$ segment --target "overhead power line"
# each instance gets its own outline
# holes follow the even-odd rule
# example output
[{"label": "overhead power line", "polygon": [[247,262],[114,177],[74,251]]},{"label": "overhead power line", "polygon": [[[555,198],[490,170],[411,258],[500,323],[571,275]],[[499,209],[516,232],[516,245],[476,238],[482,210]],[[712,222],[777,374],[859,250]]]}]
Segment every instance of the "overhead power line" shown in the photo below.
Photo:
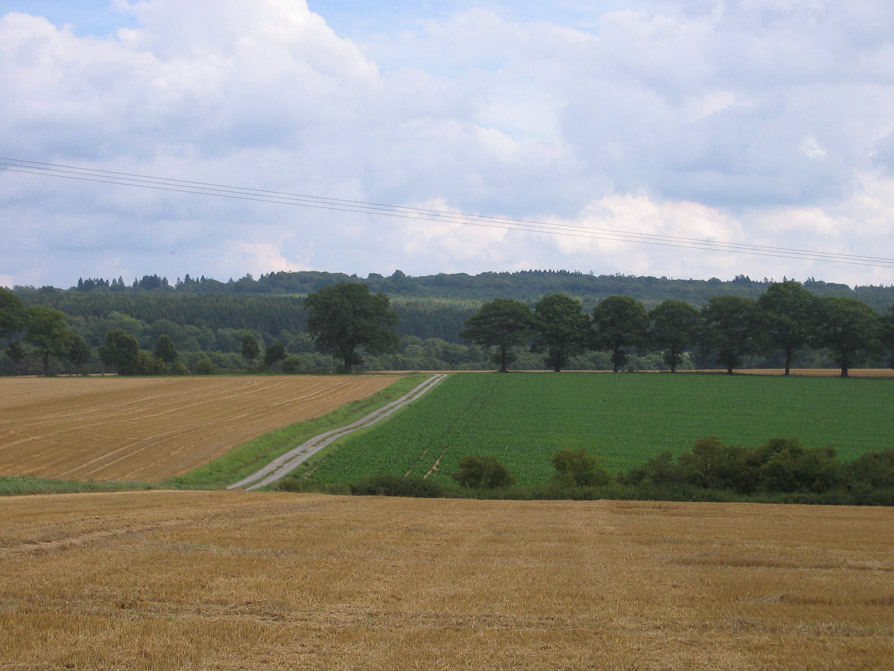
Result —
[{"label": "overhead power line", "polygon": [[490,215],[468,214],[404,206],[259,189],[106,170],[4,157],[0,157],[0,170],[39,176],[133,187],[162,191],[217,197],[377,216],[555,235],[709,251],[873,267],[894,268],[894,258],[846,254],[793,248],[719,241],[621,230]]}]

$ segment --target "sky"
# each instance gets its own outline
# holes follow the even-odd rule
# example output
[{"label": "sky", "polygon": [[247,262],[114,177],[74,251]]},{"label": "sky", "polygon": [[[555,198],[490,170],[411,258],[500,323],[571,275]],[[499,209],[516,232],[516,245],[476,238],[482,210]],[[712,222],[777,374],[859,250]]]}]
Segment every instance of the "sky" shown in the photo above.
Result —
[{"label": "sky", "polygon": [[230,278],[298,270],[416,275],[545,269],[689,279],[817,279],[854,285],[894,285],[894,4],[887,0],[490,1],[364,2],[353,0],[0,0],[0,285],[71,287],[80,278],[200,277]]}]

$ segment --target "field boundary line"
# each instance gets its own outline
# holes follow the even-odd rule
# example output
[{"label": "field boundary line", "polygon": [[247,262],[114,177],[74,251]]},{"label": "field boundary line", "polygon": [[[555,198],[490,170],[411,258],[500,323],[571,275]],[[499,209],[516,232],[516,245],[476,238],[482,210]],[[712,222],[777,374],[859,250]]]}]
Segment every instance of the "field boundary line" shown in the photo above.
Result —
[{"label": "field boundary line", "polygon": [[227,489],[243,488],[253,490],[269,485],[285,476],[299,465],[318,452],[340,438],[353,432],[373,425],[423,395],[448,376],[444,374],[436,374],[421,383],[399,398],[346,426],[328,431],[308,440],[273,460],[260,470],[228,486]]}]

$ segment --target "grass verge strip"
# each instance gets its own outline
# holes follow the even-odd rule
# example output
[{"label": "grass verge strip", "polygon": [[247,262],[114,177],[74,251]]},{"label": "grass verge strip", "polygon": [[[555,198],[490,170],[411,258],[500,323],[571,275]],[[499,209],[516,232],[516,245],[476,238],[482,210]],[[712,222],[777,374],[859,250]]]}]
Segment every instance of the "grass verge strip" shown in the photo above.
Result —
[{"label": "grass verge strip", "polygon": [[257,437],[235,447],[220,458],[188,473],[164,480],[162,486],[181,488],[216,488],[226,486],[250,475],[272,460],[280,456],[299,444],[321,433],[344,426],[395,400],[431,376],[424,374],[413,374],[403,378],[368,398],[349,403],[330,413],[314,419],[293,424]]},{"label": "grass verge strip", "polygon": [[346,435],[368,428],[387,418],[423,395],[444,378],[447,374],[436,374],[412,389],[407,394],[347,425],[318,435],[292,449],[273,460],[257,472],[229,486],[228,489],[241,488],[253,490],[265,487],[274,483],[287,475],[313,456]]},{"label": "grass verge strip", "polygon": [[155,488],[150,484],[139,482],[103,482],[89,481],[85,482],[57,480],[29,477],[11,476],[13,477],[0,477],[0,496],[8,496],[46,494],[100,492],[111,492],[133,490],[145,490]]}]

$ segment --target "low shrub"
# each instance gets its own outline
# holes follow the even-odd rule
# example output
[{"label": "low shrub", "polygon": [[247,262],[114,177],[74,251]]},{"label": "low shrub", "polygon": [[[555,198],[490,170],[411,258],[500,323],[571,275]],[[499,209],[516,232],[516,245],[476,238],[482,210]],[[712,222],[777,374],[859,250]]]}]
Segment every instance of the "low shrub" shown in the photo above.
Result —
[{"label": "low shrub", "polygon": [[365,495],[422,498],[443,498],[446,494],[444,487],[438,483],[418,476],[404,478],[394,475],[386,475],[382,474],[368,477],[350,485],[350,493],[354,495]]},{"label": "low shrub", "polygon": [[508,468],[497,460],[495,456],[476,456],[466,455],[459,462],[459,471],[453,477],[463,487],[474,489],[494,489],[506,487],[515,484],[515,480]]},{"label": "low shrub", "polygon": [[[731,491],[742,496],[758,493],[807,493],[820,494],[846,486],[848,475],[832,448],[804,448],[797,440],[788,438],[774,438],[755,448],[728,446],[714,435],[697,440],[693,450],[684,452],[675,458],[667,451],[647,461],[644,465],[619,476],[618,481],[627,484],[672,487],[686,486],[704,490]],[[874,465],[867,462],[865,470],[872,470]]]},{"label": "low shrub", "polygon": [[148,352],[141,350],[138,355],[137,373],[143,375],[164,375],[168,372],[164,361],[158,358],[153,356]]},{"label": "low shrub", "polygon": [[194,374],[205,375],[213,374],[216,369],[214,365],[209,358],[203,358],[196,362],[193,370]]},{"label": "low shrub", "polygon": [[556,472],[553,478],[553,482],[560,486],[567,487],[590,487],[607,484],[612,480],[612,475],[602,465],[603,459],[594,455],[590,455],[582,448],[576,451],[570,448],[565,448],[553,456],[552,462]]},{"label": "low shrub", "polygon": [[346,495],[351,493],[349,486],[341,483],[317,483],[305,480],[295,477],[286,477],[276,483],[273,489],[277,491],[283,491],[297,493],[320,493],[334,495]]},{"label": "low shrub", "polygon": [[894,450],[886,449],[881,451],[864,453],[855,461],[851,463],[849,468],[851,476],[855,480],[867,483],[876,489],[894,489]]},{"label": "low shrub", "polygon": [[302,363],[299,357],[294,355],[290,355],[283,361],[282,366],[283,371],[287,373],[294,373],[300,371],[302,368]]}]

